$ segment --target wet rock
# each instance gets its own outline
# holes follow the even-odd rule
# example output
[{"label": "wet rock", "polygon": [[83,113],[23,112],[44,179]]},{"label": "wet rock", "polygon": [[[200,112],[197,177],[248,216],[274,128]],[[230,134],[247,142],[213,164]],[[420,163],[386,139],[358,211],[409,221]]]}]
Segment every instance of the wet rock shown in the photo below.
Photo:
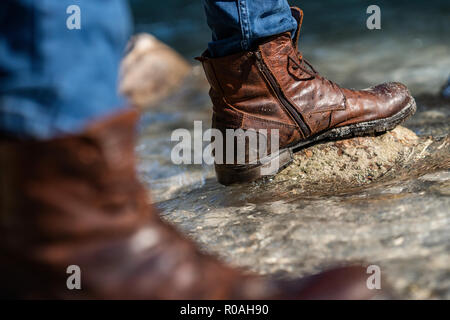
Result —
[{"label": "wet rock", "polygon": [[322,184],[331,181],[345,183],[354,183],[358,184],[372,181],[383,175],[388,171],[398,162],[406,161],[411,152],[412,148],[417,145],[419,139],[415,133],[406,128],[400,126],[391,131],[376,137],[375,136],[361,137],[319,144],[303,150],[295,154],[294,162],[274,178],[277,181],[290,180],[296,183],[303,183]]},{"label": "wet rock", "polygon": [[121,69],[121,75],[120,92],[129,98],[134,105],[140,108],[145,108],[151,106],[167,97],[177,89],[184,78],[188,75],[191,70],[191,66],[176,52],[150,34],[140,34],[133,37],[129,44],[128,53],[122,62]]}]

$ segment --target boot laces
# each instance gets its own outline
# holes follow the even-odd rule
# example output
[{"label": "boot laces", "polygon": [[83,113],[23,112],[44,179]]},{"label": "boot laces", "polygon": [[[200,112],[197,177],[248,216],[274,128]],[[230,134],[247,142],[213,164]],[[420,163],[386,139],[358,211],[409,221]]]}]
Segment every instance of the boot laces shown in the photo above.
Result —
[{"label": "boot laces", "polygon": [[318,73],[311,64],[311,63],[302,56],[301,52],[298,51],[298,48],[297,50],[298,58],[298,62],[294,60],[295,64],[294,68],[297,69],[297,68],[301,70],[309,75],[313,78],[315,78],[318,74]]},{"label": "boot laces", "polygon": [[304,58],[302,53],[298,50],[298,41],[300,37],[301,25],[302,25],[303,17],[303,13],[301,10],[300,14],[300,18],[298,22],[297,40],[294,42],[297,53],[298,62],[294,61],[295,65],[294,68],[296,69],[300,69],[311,77],[303,79],[301,80],[310,80],[314,79],[319,76],[323,85],[326,80],[333,88],[338,87],[337,84],[330,80],[322,77],[319,74],[308,60]]}]

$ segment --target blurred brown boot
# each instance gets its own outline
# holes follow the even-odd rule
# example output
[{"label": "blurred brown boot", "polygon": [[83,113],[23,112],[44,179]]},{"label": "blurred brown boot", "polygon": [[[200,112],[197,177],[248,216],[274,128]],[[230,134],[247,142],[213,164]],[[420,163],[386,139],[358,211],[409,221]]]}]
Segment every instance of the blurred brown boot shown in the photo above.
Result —
[{"label": "blurred brown boot", "polygon": [[[225,266],[214,258],[199,251],[194,244],[160,219],[157,210],[149,204],[147,193],[136,178],[134,153],[136,113],[132,111],[117,115],[90,127],[82,134],[46,141],[26,141],[0,140],[1,187],[0,236],[0,295],[4,298],[161,299],[264,299],[269,298],[362,299],[371,297],[374,293],[366,288],[367,275],[363,267],[351,267],[338,269],[296,281],[272,281]],[[66,285],[67,269],[71,264],[81,268],[81,290],[69,290]]]},{"label": "blurred brown boot", "polygon": [[279,162],[278,166],[264,175],[275,174],[292,161],[293,153],[300,147],[320,141],[377,133],[392,129],[413,114],[417,108],[415,102],[405,86],[399,83],[385,83],[365,90],[354,90],[342,88],[318,74],[297,49],[303,14],[299,8],[292,8],[292,13],[298,22],[298,28],[293,41],[290,33],[285,33],[270,37],[262,41],[254,50],[217,58],[210,58],[207,52],[198,59],[202,62],[206,75],[211,86],[210,95],[214,106],[213,127],[223,132],[227,129],[251,129],[255,130],[270,129],[264,139],[270,140],[271,130],[277,129],[279,133],[279,148],[278,152],[259,159],[254,163],[216,163],[216,172],[219,182],[223,184],[252,181],[262,176],[261,168],[268,167],[275,159]]}]

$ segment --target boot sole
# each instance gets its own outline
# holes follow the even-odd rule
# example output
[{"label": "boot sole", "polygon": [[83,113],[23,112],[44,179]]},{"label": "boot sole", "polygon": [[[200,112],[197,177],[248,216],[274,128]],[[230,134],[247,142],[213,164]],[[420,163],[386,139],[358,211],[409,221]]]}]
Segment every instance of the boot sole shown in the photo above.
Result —
[{"label": "boot sole", "polygon": [[[289,165],[293,160],[294,154],[306,146],[321,142],[368,135],[379,133],[383,133],[393,129],[398,125],[404,122],[416,112],[416,103],[412,97],[410,103],[397,113],[391,117],[359,123],[337,128],[334,128],[303,140],[294,146],[282,149],[277,153],[268,156],[262,159],[257,164],[241,165],[232,165],[216,164],[215,167],[218,182],[224,185],[229,185],[237,183],[245,183],[254,181],[264,177],[269,177],[275,175]],[[274,164],[278,161],[278,165]]]}]

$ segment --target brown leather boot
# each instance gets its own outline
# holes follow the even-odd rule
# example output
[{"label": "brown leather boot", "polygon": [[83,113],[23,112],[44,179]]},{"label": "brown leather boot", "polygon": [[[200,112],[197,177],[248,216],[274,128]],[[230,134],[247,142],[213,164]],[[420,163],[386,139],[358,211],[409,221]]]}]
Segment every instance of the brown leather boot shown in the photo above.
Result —
[{"label": "brown leather boot", "polygon": [[[367,298],[375,294],[366,288],[367,275],[364,268],[352,267],[337,269],[296,281],[274,281],[250,275],[224,265],[214,258],[198,251],[195,245],[161,220],[156,210],[149,203],[147,193],[136,178],[134,148],[136,113],[131,110],[89,127],[83,134],[46,141],[26,141],[0,140],[1,192],[0,205],[0,297],[7,298],[173,299],[243,299],[287,298],[338,299]],[[81,270],[81,290],[69,290],[65,284],[69,276],[66,272],[69,265],[78,265]]]},{"label": "brown leather boot", "polygon": [[[222,158],[218,164],[216,157],[216,172],[219,182],[226,185],[237,182],[247,182],[260,178],[263,174],[261,169],[266,168],[265,175],[276,173],[290,163],[293,153],[302,147],[319,141],[371,134],[392,129],[413,114],[416,109],[415,101],[405,86],[399,83],[387,83],[359,91],[342,88],[318,74],[297,49],[298,40],[303,17],[302,10],[292,7],[292,13],[298,22],[298,28],[293,41],[290,33],[283,33],[263,40],[254,50],[218,58],[210,58],[206,52],[198,59],[202,62],[206,75],[211,86],[210,95],[214,106],[213,127],[225,133],[225,129],[236,129],[253,130],[269,129],[267,135],[261,134],[269,146],[273,128],[279,131],[279,149],[271,151],[265,158],[261,157],[254,163],[225,162]],[[267,170],[275,159],[279,164],[271,171]]]}]

